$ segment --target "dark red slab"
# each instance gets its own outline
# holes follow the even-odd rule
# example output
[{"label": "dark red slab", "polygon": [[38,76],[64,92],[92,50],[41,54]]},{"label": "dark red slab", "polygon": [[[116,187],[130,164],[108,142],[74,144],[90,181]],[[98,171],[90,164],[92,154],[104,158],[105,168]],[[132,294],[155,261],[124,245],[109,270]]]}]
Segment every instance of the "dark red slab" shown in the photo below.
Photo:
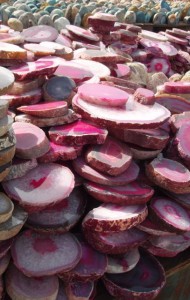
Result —
[{"label": "dark red slab", "polygon": [[93,168],[98,171],[99,171],[108,175],[116,176],[121,174],[127,170],[131,163],[132,159],[132,154],[130,150],[126,145],[111,137],[107,137],[103,145],[101,145],[89,146],[85,154],[85,159],[89,166]]},{"label": "dark red slab", "polygon": [[75,159],[81,154],[82,150],[82,146],[74,146],[62,145],[58,145],[52,142],[50,142],[50,150],[42,156],[38,158],[38,162],[43,163],[56,162],[54,161],[60,160],[65,161],[69,160],[73,160]]},{"label": "dark red slab", "polygon": [[60,203],[51,205],[50,207],[42,210],[42,211],[30,214],[27,221],[27,225],[34,230],[43,233],[62,233],[70,230],[79,220],[84,213],[86,205],[86,200],[82,191],[80,188],[75,188],[69,196],[68,198],[63,199]]},{"label": "dark red slab", "polygon": [[125,142],[133,144],[149,149],[161,149],[165,147],[169,139],[169,134],[165,131],[161,129],[158,128],[154,129],[148,129],[130,130],[126,130],[110,128],[110,130],[111,134]]},{"label": "dark red slab", "polygon": [[137,205],[127,205],[123,206],[114,204],[107,203],[95,208],[88,213],[83,220],[82,225],[84,229],[91,230],[99,232],[103,232],[107,231],[109,232],[120,231],[124,231],[133,227],[144,221],[148,213],[147,206],[143,204]]},{"label": "dark red slab", "polygon": [[[76,266],[79,261],[81,257],[81,247],[79,243],[75,237],[70,233],[66,233],[58,235],[50,234],[49,236],[37,233],[30,230],[25,230],[16,238],[12,247],[11,251],[14,263],[18,269],[28,277],[37,277],[48,276],[56,274],[60,272],[68,271]],[[67,250],[69,246],[70,251]]]},{"label": "dark red slab", "polygon": [[[7,194],[9,195],[28,211],[33,212],[42,210],[51,205],[59,202],[70,195],[74,187],[74,177],[72,173],[69,169],[58,164],[52,163],[47,164],[42,164],[37,167],[29,172],[23,177],[4,182],[3,183],[3,187]],[[64,179],[64,186],[63,183],[63,177]]]},{"label": "dark red slab", "polygon": [[14,108],[18,107],[22,105],[34,104],[38,103],[41,99],[42,98],[42,94],[41,89],[35,89],[32,91],[28,92],[18,95],[8,95],[0,96],[0,101],[5,100],[9,103],[9,107],[13,107]]},{"label": "dark red slab", "polygon": [[63,101],[57,101],[59,102],[41,103],[35,105],[25,106],[18,107],[17,110],[23,112],[23,113],[39,117],[45,117],[49,118],[54,117],[58,117],[63,115],[67,113],[68,111],[68,107],[67,102]]},{"label": "dark red slab", "polygon": [[80,157],[73,161],[73,166],[76,172],[82,177],[88,180],[101,184],[110,186],[114,186],[125,185],[130,182],[134,181],[138,177],[139,169],[138,165],[134,162],[132,162],[126,171],[121,174],[117,176],[114,176],[106,175],[102,173],[97,171],[89,166],[82,157]]},{"label": "dark red slab", "polygon": [[128,298],[134,300],[138,297],[143,300],[148,299],[154,299],[159,293],[165,284],[166,280],[165,277],[165,273],[163,268],[161,264],[157,261],[155,257],[142,250],[140,251],[141,257],[138,263],[135,268],[128,272],[120,274],[106,274],[103,279],[105,285],[110,294],[118,299],[125,300]]},{"label": "dark red slab", "polygon": [[38,59],[37,61],[31,62],[26,63],[17,67],[13,67],[9,69],[14,73],[16,79],[19,80],[33,79],[35,77],[41,75],[53,75],[59,64],[59,62],[57,58],[55,57],[48,57],[46,58]]},{"label": "dark red slab", "polygon": [[77,95],[72,99],[72,104],[75,111],[82,115],[82,117],[92,121],[102,126],[106,126],[115,127],[123,129],[131,129],[142,128],[140,129],[149,128],[155,128],[163,123],[170,117],[170,113],[167,109],[160,105],[156,103],[152,106],[146,106],[138,103],[131,98],[131,101],[128,101],[125,107],[121,109],[121,108],[110,107],[110,108],[89,103],[83,100]]},{"label": "dark red slab", "polygon": [[80,234],[75,235],[79,241],[81,245],[82,251],[82,255],[81,259],[76,267],[70,271],[58,275],[64,281],[68,283],[71,282],[75,282],[79,281],[84,282],[93,281],[97,280],[102,277],[105,272],[106,272],[107,266],[107,258],[105,254],[100,253],[91,247]]},{"label": "dark red slab", "polygon": [[109,255],[122,254],[126,254],[126,252],[139,246],[144,243],[147,239],[148,235],[144,232],[137,229],[138,228],[133,228],[124,231],[116,232],[96,232],[92,230],[84,230],[85,239],[86,238],[90,245],[102,253],[111,254]]},{"label": "dark red slab", "polygon": [[74,122],[79,119],[79,115],[74,112],[73,110],[69,109],[68,108],[68,112],[65,114],[61,116],[48,118],[32,116],[32,115],[23,114],[19,115],[16,116],[15,121],[18,122],[30,123],[36,126],[41,127],[49,127],[54,126],[71,123]]},{"label": "dark red slab", "polygon": [[139,182],[134,181],[124,186],[115,186],[110,187],[91,182],[85,182],[84,185],[88,193],[96,199],[103,202],[124,205],[129,204],[127,205],[142,204],[148,202],[153,195],[154,194],[154,190],[150,187],[140,183],[141,182]]},{"label": "dark red slab", "polygon": [[76,146],[94,143],[100,144],[104,143],[108,132],[107,130],[87,121],[83,120],[79,120],[77,121],[72,123],[72,124],[54,127],[50,127],[49,134],[50,140],[59,145],[69,145]]}]

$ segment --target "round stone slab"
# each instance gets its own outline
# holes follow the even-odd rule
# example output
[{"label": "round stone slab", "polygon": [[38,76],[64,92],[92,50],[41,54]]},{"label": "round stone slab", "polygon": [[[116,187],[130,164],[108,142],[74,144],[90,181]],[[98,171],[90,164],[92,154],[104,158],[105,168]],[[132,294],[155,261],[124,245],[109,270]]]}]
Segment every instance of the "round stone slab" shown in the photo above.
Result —
[{"label": "round stone slab", "polygon": [[68,107],[67,102],[63,101],[59,101],[57,102],[41,103],[33,105],[26,106],[22,106],[16,109],[24,113],[35,116],[40,117],[44,117],[48,118],[61,116],[67,113],[68,111]]},{"label": "round stone slab", "polygon": [[55,54],[55,50],[51,48],[46,47],[38,44],[39,43],[28,43],[24,44],[24,49],[25,49],[34,53],[36,57],[37,56],[46,56]]},{"label": "round stone slab", "polygon": [[6,59],[11,60],[9,59],[14,59],[18,60],[19,59],[23,60],[27,58],[27,51],[24,49],[16,45],[10,44],[4,42],[0,42],[0,59]]},{"label": "round stone slab", "polygon": [[16,156],[20,158],[27,159],[37,158],[48,152],[48,151],[50,147],[49,141],[46,136],[43,130],[32,124],[25,123],[19,122],[15,122],[13,125],[13,130],[15,134],[16,138]]},{"label": "round stone slab", "polygon": [[129,95],[125,92],[120,89],[110,86],[103,85],[101,84],[92,83],[88,84],[88,83],[83,85],[78,88],[78,93],[79,97],[86,101],[90,103],[94,103],[94,104],[112,107],[116,107],[125,105],[129,97]]},{"label": "round stone slab", "polygon": [[49,236],[40,234],[28,230],[23,232],[18,236],[12,248],[12,256],[14,260],[14,264],[25,274],[29,277],[40,277],[44,276],[57,274],[59,272],[63,272],[68,271],[73,268],[79,261],[81,257],[81,247],[77,239],[70,233],[66,233],[58,235],[50,234]]},{"label": "round stone slab", "polygon": [[18,81],[19,80],[33,79],[37,76],[42,75],[52,75],[55,71],[59,64],[59,62],[57,58],[53,57],[46,57],[33,62],[28,62],[23,64],[19,66],[10,68],[11,72],[12,71]]},{"label": "round stone slab", "polygon": [[55,276],[46,276],[41,278],[40,280],[35,278],[27,277],[12,264],[11,264],[8,269],[7,273],[6,274],[6,289],[11,297],[13,298],[17,297],[17,299],[25,299],[23,298],[32,299],[57,299],[56,296],[58,292],[59,286],[58,278]]},{"label": "round stone slab", "polygon": [[1,100],[0,103],[0,119],[4,118],[5,117],[6,117],[8,110],[8,108],[9,104],[7,100]]},{"label": "round stone slab", "polygon": [[65,100],[70,97],[72,93],[76,86],[74,81],[68,77],[64,76],[57,76],[50,78],[45,84],[43,87],[44,95],[44,100],[48,102],[49,101],[60,101]]},{"label": "round stone slab", "polygon": [[13,123],[13,119],[12,117],[7,115],[8,116],[3,117],[5,118],[0,119],[0,137],[4,136],[11,128],[11,127]]},{"label": "round stone slab", "polygon": [[4,193],[0,193],[0,223],[6,222],[12,215],[14,207],[13,203],[12,202]]},{"label": "round stone slab", "polygon": [[91,230],[99,232],[104,232],[109,231],[107,232],[123,231],[131,228],[135,226],[144,221],[148,214],[147,206],[143,204],[141,205],[123,205],[107,204],[103,204],[100,206],[95,208],[88,213],[83,220],[82,225],[84,229]]},{"label": "round stone slab", "polygon": [[166,280],[165,277],[165,273],[163,268],[161,264],[157,261],[155,257],[151,255],[147,252],[140,250],[140,259],[135,268],[128,272],[117,274],[107,274],[103,276],[103,281],[109,293],[117,299],[138,299],[138,298],[143,300],[148,299],[155,299],[165,284]]},{"label": "round stone slab", "polygon": [[86,30],[77,26],[73,25],[66,25],[67,30],[72,34],[75,36],[78,36],[79,38],[83,38],[88,40],[92,42],[97,42],[99,41],[99,37],[96,35],[92,33],[88,30]]},{"label": "round stone slab", "polygon": [[52,163],[47,164],[41,164],[37,167],[33,169],[29,172],[23,177],[4,182],[3,183],[3,187],[7,194],[12,198],[18,202],[22,206],[28,210],[39,211],[44,209],[50,205],[55,204],[69,196],[72,191],[74,187],[74,177],[73,173],[69,169],[58,164]]},{"label": "round stone slab", "polygon": [[167,42],[168,40],[168,38],[166,36],[153,32],[146,30],[142,30],[140,34],[139,32],[140,37],[146,38],[152,40],[160,42]]},{"label": "round stone slab", "polygon": [[97,124],[105,126],[116,127],[126,129],[134,129],[139,128],[143,129],[148,128],[156,128],[167,120],[170,116],[170,112],[163,106],[156,103],[151,106],[143,105],[135,101],[131,95],[128,100],[125,106],[121,108],[113,107],[109,107],[97,105],[98,104],[89,103],[83,100],[77,95],[73,98],[72,103],[74,110],[85,118],[94,122]]},{"label": "round stone slab", "polygon": [[29,28],[23,30],[22,35],[24,37],[25,41],[33,43],[39,43],[45,41],[55,41],[58,36],[58,31],[54,28],[50,26],[44,25],[41,25],[37,26],[33,26]]},{"label": "round stone slab", "polygon": [[60,60],[60,63],[54,74],[54,75],[61,76],[65,76],[69,77],[75,81],[76,83],[81,82],[85,80],[87,80],[93,77],[94,74],[86,68],[80,65],[78,65],[72,60],[70,61]]}]

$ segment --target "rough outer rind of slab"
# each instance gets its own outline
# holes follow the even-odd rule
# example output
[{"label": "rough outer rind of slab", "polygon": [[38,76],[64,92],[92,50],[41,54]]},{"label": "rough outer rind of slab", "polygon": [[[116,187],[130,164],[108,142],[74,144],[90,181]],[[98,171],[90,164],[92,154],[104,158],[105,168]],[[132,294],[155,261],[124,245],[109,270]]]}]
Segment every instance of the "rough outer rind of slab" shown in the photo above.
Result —
[{"label": "rough outer rind of slab", "polygon": [[[99,232],[103,232],[107,231],[111,232],[118,231],[123,231],[127,229],[129,229],[135,226],[144,221],[148,214],[148,210],[146,205],[137,205],[125,206],[110,204],[104,204],[100,206],[96,208],[95,208],[89,212],[88,213],[83,220],[82,225],[84,229],[91,230]],[[98,215],[101,210],[104,210],[108,217],[107,216],[107,220],[102,213],[98,219]],[[117,211],[123,212],[123,215],[121,212],[120,216],[116,217]],[[97,217],[94,215],[97,214]]]},{"label": "rough outer rind of slab", "polygon": [[14,156],[16,148],[15,145],[16,145],[16,141],[15,136],[13,130],[9,130],[6,134],[1,137],[0,138],[0,166],[5,164],[11,161]]},{"label": "rough outer rind of slab", "polygon": [[5,222],[1,224],[0,225],[0,241],[10,239],[18,234],[24,225],[25,221],[26,222],[28,215],[21,207],[17,206],[15,206],[14,209],[12,216]]},{"label": "rough outer rind of slab", "polygon": [[8,115],[4,117],[5,118],[0,119],[0,137],[4,136],[11,128],[11,127],[13,123],[13,118],[10,116]]},{"label": "rough outer rind of slab", "polygon": [[86,239],[91,246],[102,253],[113,255],[118,254],[124,254],[128,251],[141,245],[147,240],[148,236],[146,233],[135,228],[132,228],[132,229],[124,231],[118,232],[111,232],[113,233],[107,232],[102,233],[91,231],[93,230],[84,230],[84,234]]},{"label": "rough outer rind of slab", "polygon": [[[12,246],[11,252],[14,263],[19,270],[23,272],[26,276],[31,277],[37,277],[48,276],[63,272],[69,271],[77,265],[81,257],[81,247],[78,241],[73,234],[67,233],[56,235],[55,234],[43,235],[39,233],[34,232],[30,230],[26,230],[19,235],[15,240]],[[61,255],[62,259],[59,259]],[[64,256],[65,262],[63,259]],[[31,262],[29,263],[30,258]]]},{"label": "rough outer rind of slab", "polygon": [[67,114],[64,115],[59,117],[47,118],[42,118],[23,114],[16,116],[15,121],[17,122],[30,123],[39,127],[47,127],[61,125],[71,123],[78,120],[80,116],[70,109],[69,109]]},{"label": "rough outer rind of slab", "polygon": [[[84,186],[88,193],[96,199],[103,202],[108,203],[113,203],[121,205],[133,205],[147,203],[150,199],[153,196],[154,192],[153,188],[150,187],[139,182],[133,181],[133,182],[126,185],[127,186],[115,187],[105,187],[104,185],[100,185],[92,182],[86,182],[85,181]],[[141,189],[141,193],[139,192],[138,194],[138,189]]]},{"label": "rough outer rind of slab", "polygon": [[50,143],[43,130],[32,124],[25,123],[19,122],[15,122],[13,125],[13,130],[15,134],[16,140],[16,155],[18,158],[29,159],[37,158],[48,152],[50,147]]},{"label": "rough outer rind of slab", "polygon": [[8,101],[4,100],[1,100],[0,103],[0,119],[4,118],[7,114],[8,110],[8,109],[9,104]]},{"label": "rough outer rind of slab", "polygon": [[46,277],[42,277],[40,280],[35,278],[27,277],[12,264],[11,264],[8,269],[6,273],[6,277],[5,279],[7,292],[11,298],[16,300],[20,299],[25,300],[34,300],[32,299],[40,300],[44,299],[49,300],[55,300],[57,296],[58,292],[59,286],[58,278],[55,276]]},{"label": "rough outer rind of slab", "polygon": [[[155,158],[153,161],[146,165],[146,174],[149,179],[157,185],[167,190],[168,191],[174,192],[177,194],[184,194],[190,192],[190,174],[188,169],[180,163],[176,161],[171,160],[163,158]],[[176,181],[172,180],[168,175],[168,177],[164,176],[159,172],[159,168],[156,167],[156,164],[160,162],[161,160],[173,162],[172,163],[177,166],[181,168],[181,173],[183,168],[183,173],[187,173],[187,179],[184,181],[177,181],[178,177],[176,177]]]},{"label": "rough outer rind of slab", "polygon": [[7,268],[10,262],[11,257],[10,253],[7,253],[6,255],[1,258],[0,259],[0,276],[3,275]]},{"label": "rough outer rind of slab", "polygon": [[24,159],[20,159],[14,158],[14,159],[10,168],[10,171],[8,175],[4,180],[5,181],[14,179],[19,178],[23,176],[29,172],[32,169],[36,167],[37,167],[38,164],[36,159],[28,160]]},{"label": "rough outer rind of slab", "polygon": [[0,224],[7,221],[10,217],[11,218],[14,208],[14,207],[13,203],[9,197],[7,197],[7,195],[1,192],[0,195]]},{"label": "rough outer rind of slab", "polygon": [[6,134],[0,137],[0,151],[2,151],[6,149],[8,149],[13,146],[15,146],[16,142],[16,139],[14,133],[12,129],[10,129]]},{"label": "rough outer rind of slab", "polygon": [[[73,109],[78,113],[84,118],[92,121],[101,126],[107,126],[116,128],[127,129],[135,129],[142,128],[140,129],[151,128],[155,128],[162,124],[170,117],[170,113],[167,109],[160,105],[156,103],[152,106],[146,106],[136,102],[132,99],[128,101],[124,109],[109,108],[88,103],[79,98],[77,94],[73,99],[72,102]],[[159,116],[155,117],[157,118],[152,117],[157,110],[159,111]],[[137,117],[134,121],[133,117],[137,115]],[[120,115],[120,119],[118,118],[118,114]],[[144,120],[141,119],[144,117]]]},{"label": "rough outer rind of slab", "polygon": [[15,144],[14,146],[8,148],[0,151],[0,165],[2,166],[5,161],[5,164],[9,163],[13,158],[15,154],[16,148]]},{"label": "rough outer rind of slab", "polygon": [[8,162],[8,163],[0,167],[0,181],[1,183],[8,174],[10,170],[11,164],[11,162]]},{"label": "rough outer rind of slab", "polygon": [[[165,272],[162,266],[157,260],[157,259],[146,251],[142,250],[140,251],[141,257],[138,263],[135,268],[130,271],[126,273],[125,273],[128,279],[128,288],[117,284],[110,280],[109,275],[105,275],[103,278],[103,281],[106,287],[110,294],[118,299],[125,300],[128,298],[132,300],[138,299],[137,298],[137,297],[142,300],[153,299],[157,296],[166,283]],[[151,262],[153,270],[158,273],[157,274],[157,279],[154,287],[147,287],[147,288],[143,286],[143,279],[141,283],[142,285],[140,288],[139,284],[133,289],[134,284],[130,283],[130,277],[133,278],[133,283],[135,280],[136,276],[140,276],[139,271],[140,273],[140,269],[141,263],[143,268],[143,269],[141,274],[145,276],[146,272],[146,261],[147,259]],[[120,278],[122,275],[124,274],[120,274]]]}]

